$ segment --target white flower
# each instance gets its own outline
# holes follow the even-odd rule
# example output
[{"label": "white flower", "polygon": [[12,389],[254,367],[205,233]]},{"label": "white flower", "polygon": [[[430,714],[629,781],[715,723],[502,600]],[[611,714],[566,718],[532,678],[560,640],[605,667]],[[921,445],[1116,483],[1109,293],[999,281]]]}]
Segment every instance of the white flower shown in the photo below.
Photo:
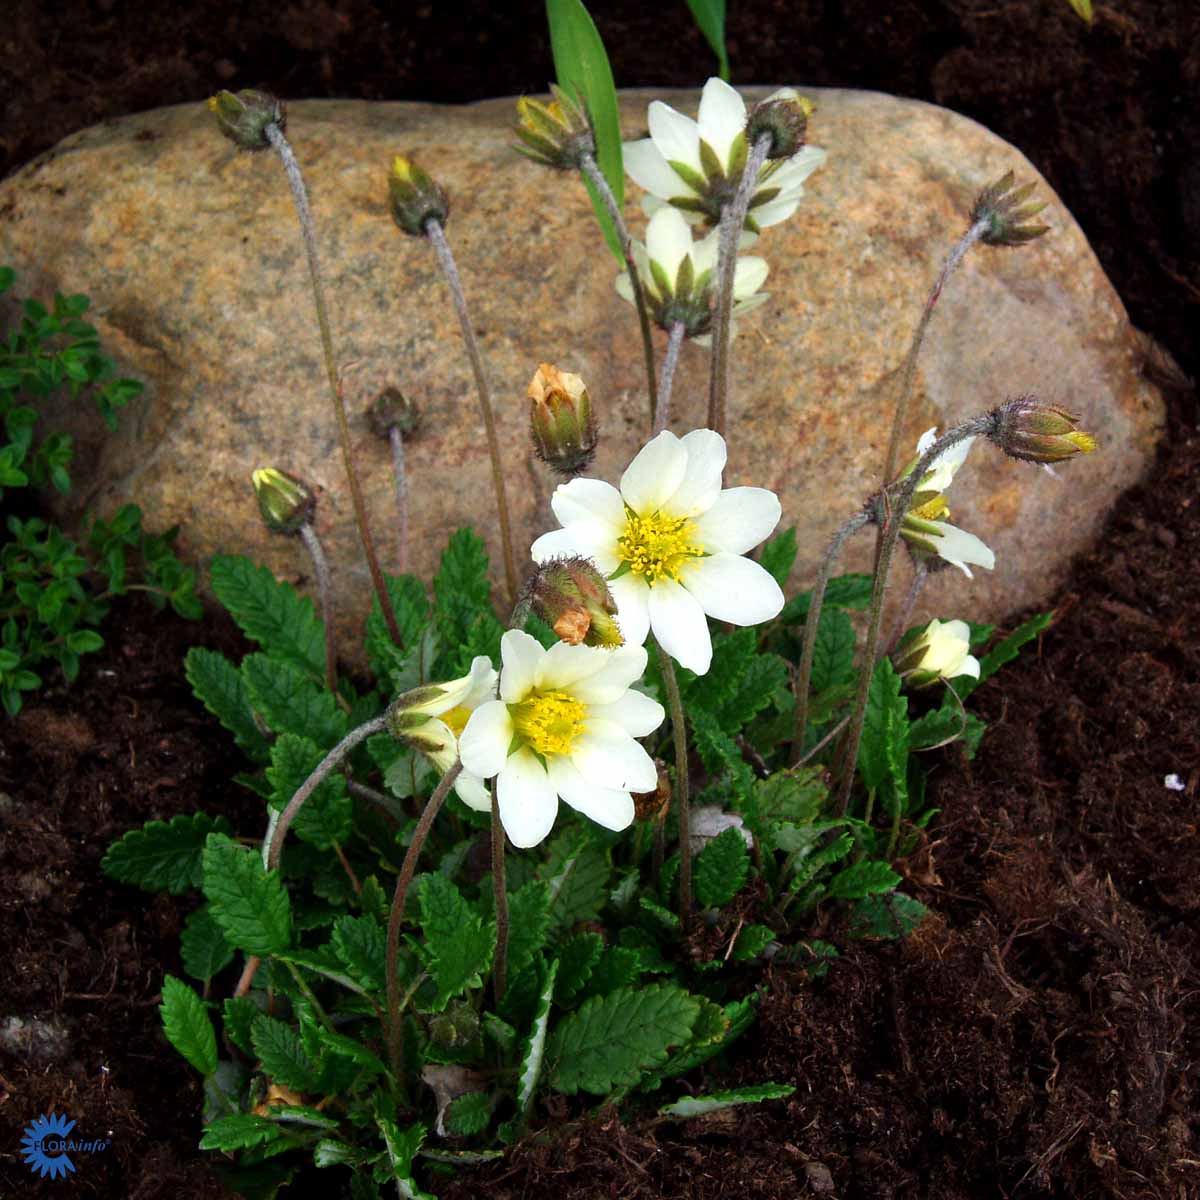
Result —
[{"label": "white flower", "polygon": [[[950,447],[938,457],[920,482],[911,507],[902,520],[901,533],[917,556],[926,555],[936,556],[963,571],[970,578],[974,578],[968,563],[990,570],[994,567],[994,553],[976,536],[939,519],[949,514],[949,507],[942,492],[948,487],[967,455],[975,438],[968,437]],[[936,426],[924,433],[918,441],[917,458],[922,457],[936,441]]]},{"label": "white flower", "polygon": [[[718,256],[718,232],[714,231],[697,243],[693,243],[692,231],[682,216],[673,208],[663,208],[653,216],[648,226],[646,246],[634,240],[633,252],[649,311],[655,322],[668,331],[676,321],[683,322],[688,335],[702,345],[709,345],[712,314],[711,290]],[[768,275],[767,262],[759,256],[738,257],[735,267],[733,313],[734,321],[765,301],[768,295],[758,291]],[[631,303],[635,302],[629,274],[623,271],[616,277],[618,294]]]},{"label": "white flower", "polygon": [[962,676],[980,677],[980,663],[970,653],[970,630],[966,622],[959,620],[944,622],[934,619],[919,636],[903,649],[898,666],[902,673],[910,675],[915,686],[924,686],[938,679],[948,680]]},{"label": "white flower", "polygon": [[496,792],[501,823],[515,847],[529,848],[543,841],[555,822],[559,799],[607,829],[622,830],[634,820],[634,804],[630,793],[655,790],[658,780],[655,763],[635,739],[651,733],[661,724],[666,713],[656,701],[629,688],[644,672],[647,655],[642,645],[627,645],[614,650],[560,643],[547,650],[523,631],[508,630],[501,641],[500,699],[482,704],[471,717],[459,742],[464,769],[481,778],[497,777]]},{"label": "white flower", "polygon": [[762,566],[743,556],[772,533],[782,513],[778,498],[768,489],[749,487],[721,489],[727,449],[722,436],[703,428],[679,437],[664,430],[641,450],[623,474],[619,490],[602,481],[578,478],[556,488],[551,504],[563,528],[540,536],[531,547],[534,560],[540,563],[559,554],[578,553],[591,558],[608,578],[626,644],[641,645],[651,629],[665,651],[698,675],[708,671],[713,654],[706,616],[740,625],[754,625],[777,616],[785,600],[774,578]]},{"label": "white flower", "polygon": [[[623,144],[625,168],[630,177],[652,195],[644,206],[652,212],[664,202],[683,212],[691,222],[719,223],[721,208],[731,200],[741,178],[748,150],[745,132],[747,118],[746,105],[734,88],[714,77],[704,86],[697,122],[657,100],[648,108],[649,138]],[[752,232],[782,222],[794,213],[804,192],[803,183],[827,156],[824,150],[806,145],[791,157],[768,162],[760,173],[745,225]]]},{"label": "white flower", "polygon": [[[390,727],[395,736],[430,759],[443,775],[459,757],[459,739],[474,711],[483,703],[495,698],[498,675],[487,656],[475,656],[469,674],[456,680],[420,688],[399,698],[393,708]],[[464,768],[454,785],[456,793],[470,807],[481,811],[490,810],[490,795],[481,777]]]}]

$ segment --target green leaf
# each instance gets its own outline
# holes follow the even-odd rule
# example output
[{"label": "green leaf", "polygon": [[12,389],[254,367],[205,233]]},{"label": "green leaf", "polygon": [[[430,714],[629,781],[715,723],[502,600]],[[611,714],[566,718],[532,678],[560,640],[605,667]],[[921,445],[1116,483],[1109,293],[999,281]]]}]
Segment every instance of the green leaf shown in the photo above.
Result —
[{"label": "green leaf", "polygon": [[686,1043],[701,1008],[698,999],[671,985],[654,985],[644,988],[626,988],[586,1001],[577,1011],[564,1018],[555,1029],[548,1054],[552,1067],[551,1084],[557,1091],[571,1096],[581,1091],[604,1096],[618,1086],[634,1086],[644,1074],[665,1062],[671,1047]]},{"label": "green leaf", "polygon": [[265,1074],[283,1087],[299,1092],[312,1090],[318,1074],[318,1067],[306,1050],[301,1035],[286,1022],[264,1015],[258,1015],[251,1025],[251,1037],[254,1051]]},{"label": "green leaf", "polygon": [[854,907],[848,931],[854,937],[894,940],[908,936],[926,917],[929,910],[919,901],[899,891],[866,897]]},{"label": "green leaf", "polygon": [[696,858],[694,865],[694,885],[696,900],[702,908],[720,908],[729,903],[746,882],[750,865],[749,852],[741,832],[736,827],[725,830],[707,843]]},{"label": "green leaf", "polygon": [[744,926],[738,934],[734,944],[731,957],[736,962],[749,962],[757,958],[778,936],[775,931],[768,926],[756,923]]},{"label": "green leaf", "polygon": [[615,946],[606,948],[590,975],[583,992],[585,998],[608,995],[618,989],[636,984],[643,972],[643,959],[638,950],[630,947]]},{"label": "green leaf", "polygon": [[376,1182],[393,1182],[403,1200],[437,1200],[419,1189],[412,1176],[412,1161],[425,1139],[426,1130],[423,1125],[415,1124],[402,1131],[387,1117],[376,1115],[376,1122],[384,1141],[387,1158],[386,1165],[375,1169]]},{"label": "green leaf", "polygon": [[215,1031],[203,1001],[191,987],[181,980],[169,974],[164,977],[162,992],[163,1001],[159,1007],[165,1035],[173,1047],[202,1075],[211,1075],[217,1068],[217,1052]]},{"label": "green leaf", "polygon": [[546,971],[529,1035],[522,1043],[521,1065],[518,1074],[518,1108],[523,1118],[528,1114],[542,1070],[549,1019],[549,1013],[559,966],[558,960],[553,960]]},{"label": "green leaf", "polygon": [[208,1125],[205,1129],[200,1142],[200,1149],[230,1152],[273,1143],[284,1140],[285,1134],[278,1124],[268,1118],[248,1113],[241,1113],[219,1118]]},{"label": "green leaf", "polygon": [[902,878],[884,861],[866,860],[851,865],[834,876],[828,887],[828,895],[835,899],[861,899],[868,896],[878,895],[894,890]]},{"label": "green leaf", "polygon": [[386,1074],[388,1069],[381,1059],[365,1045],[354,1038],[332,1032],[322,1027],[317,1027],[316,1032],[321,1046],[336,1055],[350,1060],[366,1071],[369,1075]]},{"label": "green leaf", "polygon": [[213,818],[203,813],[176,815],[170,822],[150,821],[142,829],[130,831],[108,849],[101,863],[102,868],[111,878],[152,891],[165,891],[178,896],[201,885],[202,878],[201,855],[209,833],[232,833],[232,827],[224,817]]},{"label": "green leaf", "polygon": [[220,927],[205,906],[191,914],[181,935],[181,956],[184,967],[188,974],[206,983],[233,961],[234,951],[225,939]]},{"label": "green leaf", "polygon": [[877,663],[871,682],[857,764],[865,787],[879,793],[889,781],[898,788],[903,788],[907,757],[908,701],[901,693],[901,679],[886,656]]},{"label": "green leaf", "polygon": [[750,790],[754,781],[753,773],[736,744],[720,727],[716,718],[703,709],[689,707],[688,717],[693,729],[695,747],[706,769],[716,777],[728,772],[733,788],[733,799],[744,797]]},{"label": "green leaf", "polygon": [[544,946],[552,921],[551,912],[550,885],[545,881],[533,879],[509,897],[509,917],[510,927],[508,949],[508,969],[514,973],[520,971]]},{"label": "green leaf", "polygon": [[310,599],[299,596],[291,586],[277,581],[267,569],[256,565],[245,557],[217,555],[211,565],[211,583],[214,592],[245,634],[274,656],[310,673],[317,681],[324,678],[324,630]]},{"label": "green leaf", "polygon": [[828,688],[853,681],[856,673],[854,664],[856,643],[854,627],[845,609],[833,607],[823,607],[820,617],[814,646],[811,688],[813,692],[821,692]]},{"label": "green leaf", "polygon": [[603,939],[596,932],[583,931],[574,935],[562,944],[559,954],[558,982],[556,991],[559,1004],[568,1008],[588,983],[604,951]]},{"label": "green leaf", "polygon": [[185,657],[185,673],[195,695],[234,737],[237,744],[255,762],[265,762],[269,756],[269,743],[255,721],[249,697],[240,673],[235,665],[218,652],[199,647],[192,647]]},{"label": "green leaf", "polygon": [[[298,838],[322,850],[330,850],[335,843],[342,844],[352,832],[353,808],[344,777],[335,771],[326,777],[300,808],[291,827]],[[271,807],[280,812],[325,757],[323,750],[307,738],[284,732],[271,747],[271,765],[265,773],[272,787]]]},{"label": "green leaf", "polygon": [[487,1092],[468,1092],[455,1098],[446,1109],[444,1123],[447,1133],[455,1137],[473,1136],[483,1132],[489,1125],[494,1107],[493,1097]]},{"label": "green leaf", "polygon": [[960,737],[965,730],[965,714],[960,711],[957,703],[950,697],[951,703],[943,708],[932,710],[910,724],[908,741],[910,750],[921,750],[943,745]]},{"label": "green leaf", "polygon": [[[578,0],[547,0],[546,5],[555,70],[559,86],[585,105],[592,123],[596,142],[596,160],[612,192],[619,211],[624,200],[624,174],[619,109],[611,67],[601,38],[585,6]],[[607,243],[617,257],[621,257],[620,243],[605,205],[589,181],[585,181]]]},{"label": "green leaf", "polygon": [[1084,22],[1090,26],[1093,22],[1094,16],[1092,0],[1066,0],[1072,9]]},{"label": "green leaf", "polygon": [[288,896],[282,885],[278,872],[266,872],[258,850],[242,847],[216,834],[209,836],[203,851],[203,888],[211,907],[212,916],[233,946],[253,955],[266,956],[285,949],[291,941],[291,914]]},{"label": "green leaf", "polygon": [[261,653],[252,653],[242,661],[241,674],[250,700],[270,728],[277,733],[290,733],[310,740],[325,750],[332,748],[347,733],[347,715],[338,705],[333,695],[302,669],[290,662]]},{"label": "green leaf", "polygon": [[779,771],[765,779],[756,780],[753,787],[744,800],[736,805],[754,835],[767,841],[773,827],[782,822],[797,824],[810,824],[818,819],[828,799],[828,788],[824,781],[822,768],[815,766],[803,766]]},{"label": "green leaf", "polygon": [[[873,575],[853,573],[837,577],[829,581],[822,603],[822,611],[831,608],[844,608],[861,611],[869,608],[873,586]],[[804,593],[795,597],[786,604],[779,618],[784,624],[802,623],[807,617],[812,593]]]},{"label": "green leaf", "polygon": [[235,1046],[249,1056],[253,1052],[251,1033],[253,1021],[260,1013],[260,1009],[249,996],[240,996],[225,999],[223,1009],[223,1025],[225,1037]]},{"label": "green leaf", "polygon": [[962,699],[1002,667],[1014,659],[1025,644],[1037,637],[1052,625],[1057,615],[1055,610],[1037,615],[1023,623],[980,659],[980,676],[976,682],[968,677],[955,681],[954,686]]},{"label": "green leaf", "polygon": [[717,1004],[705,998],[696,997],[700,1006],[698,1015],[693,1025],[688,1041],[671,1055],[661,1069],[643,1083],[646,1090],[657,1090],[662,1084],[663,1080],[686,1072],[715,1056],[728,1042],[738,1035],[731,1032],[733,1024],[729,1015]]},{"label": "green leaf", "polygon": [[748,1087],[686,1097],[659,1109],[659,1116],[687,1119],[743,1105],[785,1098],[793,1094],[796,1089],[793,1085],[767,1083]]},{"label": "green leaf", "polygon": [[594,918],[607,900],[612,870],[609,851],[591,841],[580,846],[579,830],[568,827],[552,842],[550,855],[538,871],[550,883],[552,920],[555,928],[564,929]]},{"label": "green leaf", "polygon": [[490,605],[491,584],[488,575],[488,559],[483,541],[470,528],[460,528],[450,538],[441,559],[438,573],[434,581],[435,604],[434,609],[437,631],[443,651],[441,667],[445,672],[444,678],[464,675],[470,667],[470,658],[465,651],[465,644],[476,621],[485,613],[492,616]]},{"label": "green leaf", "polygon": [[717,57],[719,66],[719,77],[728,83],[730,77],[730,65],[725,42],[726,0],[687,0],[688,7],[697,25]]},{"label": "green leaf", "polygon": [[386,985],[384,969],[386,954],[386,937],[383,927],[372,917],[347,915],[336,919],[331,936],[331,944],[338,957],[350,973],[370,991],[382,991]]},{"label": "green leaf", "polygon": [[421,877],[419,889],[421,920],[425,946],[431,957],[430,971],[439,990],[430,1008],[440,1012],[448,1001],[467,989],[482,986],[481,974],[490,967],[496,933],[490,922],[486,927],[449,878],[436,874],[427,874]]}]

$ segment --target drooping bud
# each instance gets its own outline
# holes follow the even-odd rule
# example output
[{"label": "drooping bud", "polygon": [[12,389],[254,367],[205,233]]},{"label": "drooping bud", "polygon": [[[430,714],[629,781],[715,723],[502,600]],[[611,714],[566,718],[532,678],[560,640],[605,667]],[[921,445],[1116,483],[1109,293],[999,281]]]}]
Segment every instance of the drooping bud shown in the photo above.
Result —
[{"label": "drooping bud", "polygon": [[286,126],[286,109],[282,102],[268,93],[247,88],[235,94],[223,89],[207,101],[208,108],[214,113],[221,132],[242,149],[256,151],[271,148],[266,131],[268,126],[276,125],[282,133]]},{"label": "drooping bud", "polygon": [[1045,203],[1024,204],[1037,185],[1032,181],[1014,188],[1015,176],[1010,170],[1000,180],[984,189],[979,195],[971,211],[971,224],[986,222],[986,228],[980,239],[986,244],[996,246],[1018,246],[1033,240],[1047,232],[1050,227],[1042,224],[1024,224],[1046,207]]},{"label": "drooping bud", "polygon": [[404,232],[414,236],[423,236],[428,222],[433,219],[444,225],[449,209],[448,198],[443,189],[423,170],[405,156],[399,154],[394,160],[388,179],[391,212],[396,223]]},{"label": "drooping bud", "polygon": [[572,478],[587,468],[594,458],[597,436],[596,424],[588,392],[580,376],[559,370],[551,364],[541,363],[528,388],[532,439],[539,458],[566,478]]},{"label": "drooping bud", "polygon": [[566,643],[612,648],[622,645],[624,640],[616,619],[617,606],[603,576],[591,561],[578,555],[550,560],[539,565],[527,584],[522,599]]},{"label": "drooping bud", "polygon": [[1094,452],[1098,446],[1094,437],[1078,428],[1079,417],[1056,405],[1042,403],[1032,396],[1022,396],[1000,405],[992,414],[994,426],[988,437],[1008,455],[1021,460],[1053,465],[1078,455]]},{"label": "drooping bud", "polygon": [[388,440],[393,429],[398,429],[407,439],[417,431],[420,424],[420,413],[415,403],[397,388],[390,386],[383,389],[367,409],[366,416],[372,431],[380,438]]},{"label": "drooping bud", "polygon": [[294,534],[311,521],[316,503],[316,497],[312,489],[300,478],[288,472],[275,468],[261,468],[253,471],[251,477],[262,519],[270,531],[283,534]]},{"label": "drooping bud", "polygon": [[522,142],[513,148],[538,163],[557,169],[578,169],[584,157],[595,153],[594,135],[586,111],[561,89],[551,83],[553,101],[549,104],[524,96],[517,101],[518,122],[514,129]]},{"label": "drooping bud", "polygon": [[478,1035],[480,1024],[477,1013],[471,1005],[462,1001],[454,1001],[443,1012],[435,1015],[429,1021],[429,1034],[432,1041],[441,1047],[449,1049],[460,1048],[469,1044]]},{"label": "drooping bud", "polygon": [[745,132],[747,143],[752,147],[764,133],[772,138],[767,155],[769,160],[789,158],[805,146],[808,119],[814,110],[813,103],[790,88],[782,88],[755,106],[749,114]]},{"label": "drooping bud", "polygon": [[908,679],[910,685],[917,688],[929,686],[939,680],[950,680],[963,675],[978,679],[980,674],[980,663],[970,653],[970,630],[966,622],[959,620],[944,622],[934,619],[920,634],[903,646],[895,661],[896,670]]}]

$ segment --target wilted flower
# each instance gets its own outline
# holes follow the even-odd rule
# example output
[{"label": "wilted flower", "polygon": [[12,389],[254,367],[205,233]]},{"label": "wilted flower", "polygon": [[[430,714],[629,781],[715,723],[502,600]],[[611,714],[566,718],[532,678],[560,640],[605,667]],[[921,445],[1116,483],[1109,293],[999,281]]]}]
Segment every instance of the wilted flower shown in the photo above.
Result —
[{"label": "wilted flower", "polygon": [[294,534],[311,521],[316,503],[316,497],[305,481],[290,473],[276,468],[261,468],[253,471],[251,477],[262,519],[273,533]]},{"label": "wilted flower", "polygon": [[516,132],[522,143],[513,148],[540,164],[559,169],[577,169],[585,155],[592,155],[595,151],[594,135],[586,111],[563,90],[551,83],[550,87],[554,98],[550,104],[528,97],[522,97],[517,102],[518,122]]},{"label": "wilted flower", "polygon": [[392,430],[396,429],[407,438],[415,434],[420,424],[420,411],[411,399],[394,386],[388,386],[381,390],[366,411],[367,421],[375,435],[387,441]]},{"label": "wilted flower", "polygon": [[654,762],[635,739],[655,731],[666,717],[661,704],[629,688],[644,672],[647,652],[638,644],[611,650],[558,643],[549,650],[520,630],[508,630],[501,639],[500,699],[482,704],[471,717],[459,743],[464,769],[481,778],[495,777],[500,821],[515,847],[530,848],[548,836],[556,818],[559,799],[607,829],[622,830],[632,822],[635,812],[631,792],[654,788],[658,777]]},{"label": "wilted flower", "polygon": [[397,155],[394,160],[388,179],[390,206],[395,223],[407,234],[424,237],[427,223],[433,219],[444,225],[449,209],[448,199],[443,189],[422,169],[405,156]]},{"label": "wilted flower", "polygon": [[1014,174],[1010,170],[1000,180],[984,189],[977,198],[971,213],[972,225],[982,221],[988,225],[981,239],[988,245],[1014,247],[1033,240],[1047,232],[1049,227],[1042,224],[1022,224],[1046,208],[1046,203],[1023,204],[1037,186],[1033,181],[1014,188]]},{"label": "wilted flower", "polygon": [[758,487],[721,488],[727,448],[722,436],[704,428],[679,437],[665,430],[644,446],[622,475],[619,490],[600,480],[578,478],[556,488],[550,505],[564,528],[541,535],[531,547],[535,561],[542,562],[562,554],[580,554],[592,559],[607,577],[626,644],[640,645],[651,630],[666,652],[698,675],[709,670],[712,649],[706,616],[740,625],[754,625],[777,616],[785,600],[777,582],[762,566],[743,556],[767,537],[778,523],[782,509],[774,492]]},{"label": "wilted flower", "polygon": [[790,88],[781,88],[752,109],[746,123],[745,133],[748,144],[753,146],[762,135],[770,135],[771,143],[767,156],[769,160],[793,157],[805,146],[808,119],[814,110],[812,103]]},{"label": "wilted flower", "polygon": [[234,94],[224,89],[209,99],[206,104],[216,118],[220,131],[240,148],[253,151],[268,149],[271,144],[267,135],[267,127],[274,124],[282,132],[286,125],[286,111],[281,101],[266,92],[247,89]]},{"label": "wilted flower", "polygon": [[970,653],[970,630],[966,622],[959,620],[944,622],[934,619],[918,636],[903,647],[896,661],[896,668],[915,687],[928,686],[939,679],[948,680],[962,676],[978,679],[980,674],[980,663]]},{"label": "wilted flower", "polygon": [[596,424],[588,391],[579,375],[560,371],[550,364],[541,363],[526,393],[530,402],[531,432],[536,452],[541,460],[564,476],[571,477],[586,469],[594,458],[597,436]]},{"label": "wilted flower", "polygon": [[1078,428],[1079,417],[1056,405],[1042,403],[1031,396],[1022,396],[1002,404],[993,412],[994,428],[989,438],[1011,457],[1044,464],[1054,464],[1081,454],[1094,452],[1097,445],[1094,437]]},{"label": "wilted flower", "polygon": [[539,565],[524,589],[524,598],[539,618],[547,623],[561,640],[568,643],[614,648],[624,643],[616,617],[617,606],[603,576],[589,560],[575,554],[562,558],[553,558]]},{"label": "wilted flower", "polygon": [[[697,122],[659,101],[651,102],[648,112],[650,137],[623,145],[626,172],[655,198],[646,205],[648,212],[665,203],[682,212],[692,221],[718,225],[723,207],[730,203],[738,187],[748,156],[746,105],[739,94],[721,79],[711,78],[703,89]],[[825,159],[826,151],[805,145],[790,157],[769,162],[761,171],[750,204],[744,228],[753,233],[786,219],[794,213],[804,192],[803,182]]]}]

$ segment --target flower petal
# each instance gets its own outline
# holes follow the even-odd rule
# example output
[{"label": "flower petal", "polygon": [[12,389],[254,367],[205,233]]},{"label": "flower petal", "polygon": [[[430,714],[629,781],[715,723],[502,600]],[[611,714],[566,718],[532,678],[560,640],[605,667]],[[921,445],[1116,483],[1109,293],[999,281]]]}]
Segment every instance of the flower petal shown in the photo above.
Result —
[{"label": "flower petal", "polygon": [[625,791],[597,786],[586,779],[566,756],[557,756],[548,762],[549,777],[561,798],[574,809],[603,827],[615,831],[626,829],[634,820],[635,810],[631,796]]},{"label": "flower petal", "polygon": [[505,765],[514,730],[507,706],[503,701],[486,701],[473,712],[459,740],[459,753],[462,758],[464,770],[482,778],[489,778],[497,774]]},{"label": "flower petal", "polygon": [[701,167],[699,152],[699,129],[693,120],[660,101],[654,101],[649,105],[647,115],[650,135],[655,145],[667,162],[679,161],[700,171]]},{"label": "flower petal", "polygon": [[627,173],[637,184],[656,197],[666,200],[676,197],[692,197],[696,193],[668,164],[661,151],[651,138],[623,143],[624,166]]},{"label": "flower petal", "polygon": [[728,167],[729,153],[734,139],[745,130],[746,122],[746,106],[739,93],[720,78],[709,78],[703,89],[698,116],[700,134],[716,153],[723,166]]},{"label": "flower petal", "polygon": [[672,517],[693,517],[706,511],[716,501],[721,489],[721,476],[727,460],[726,443],[721,435],[709,429],[697,429],[686,434],[679,440],[688,455],[683,478],[675,492],[664,501],[663,507]]},{"label": "flower petal", "polygon": [[669,431],[663,431],[646,444],[625,470],[620,482],[620,490],[624,500],[635,513],[644,515],[656,512],[681,484],[687,468],[687,453],[677,437]]},{"label": "flower petal", "polygon": [[610,484],[601,480],[585,478],[577,478],[556,487],[551,499],[551,508],[562,526],[567,526],[576,521],[595,520],[619,529],[623,528],[626,518],[620,492]]},{"label": "flower petal", "polygon": [[692,251],[693,241],[690,228],[678,210],[668,206],[661,209],[655,214],[647,228],[646,244],[649,258],[660,266],[673,284],[680,264]]},{"label": "flower petal", "polygon": [[938,555],[946,561],[962,570],[971,578],[971,573],[967,568],[966,564],[978,565],[990,570],[994,568],[994,553],[977,536],[945,522],[933,521],[928,524],[936,529],[938,535],[934,544]]},{"label": "flower petal", "polygon": [[661,704],[640,692],[628,690],[619,700],[610,704],[589,706],[589,720],[595,719],[614,722],[634,738],[645,737],[659,728],[665,718],[665,711]]},{"label": "flower petal", "polygon": [[695,519],[700,543],[708,553],[743,554],[759,544],[777,527],[781,514],[781,505],[777,496],[768,489],[753,487],[723,489],[710,509]]},{"label": "flower petal", "polygon": [[780,223],[793,216],[799,205],[799,196],[795,192],[782,195],[752,210],[750,214],[759,228],[766,228]]},{"label": "flower petal", "polygon": [[784,596],[777,582],[761,565],[749,559],[729,554],[719,554],[692,561],[681,576],[681,583],[709,616],[743,626],[759,624],[778,615],[784,605]]},{"label": "flower petal", "polygon": [[608,650],[581,644],[574,645],[558,642],[548,650],[539,664],[535,677],[535,686],[540,690],[560,690],[571,692],[575,683],[603,671],[608,664]]},{"label": "flower petal", "polygon": [[540,661],[546,652],[537,640],[520,630],[509,630],[502,636],[501,643],[502,669],[500,676],[500,699],[508,703],[514,703],[523,699],[534,685],[535,672]]},{"label": "flower petal", "polygon": [[606,657],[601,670],[574,683],[570,690],[575,698],[589,705],[607,705],[618,701],[624,696],[630,685],[639,679],[645,671],[647,656],[644,646],[627,644],[614,650],[598,652]]},{"label": "flower petal", "polygon": [[531,556],[533,561],[540,564],[557,557],[580,555],[592,559],[601,573],[607,575],[616,570],[620,562],[616,552],[616,541],[618,533],[598,520],[574,521],[564,529],[548,531],[535,540],[531,547]]},{"label": "flower petal", "polygon": [[617,620],[626,645],[643,645],[649,632],[649,588],[642,576],[629,573],[619,578],[608,582],[609,590],[618,607]]},{"label": "flower petal", "polygon": [[737,260],[734,279],[734,300],[743,300],[755,294],[766,281],[769,269],[766,260],[757,256],[744,256]]},{"label": "flower petal", "polygon": [[657,787],[657,768],[645,749],[619,726],[612,722],[588,719],[583,732],[575,742],[570,757],[574,766],[589,780],[599,786],[625,791],[649,791]]},{"label": "flower petal", "polygon": [[828,152],[822,148],[814,146],[806,146],[782,163],[771,175],[765,186],[778,187],[785,193],[800,187],[809,176],[825,162]]},{"label": "flower petal", "polygon": [[454,785],[454,790],[462,801],[469,807],[477,811],[490,811],[491,801],[489,789],[482,778],[468,772],[464,769],[460,774]]},{"label": "flower petal", "polygon": [[711,663],[712,647],[707,622],[701,605],[689,591],[673,580],[663,577],[658,580],[650,590],[649,607],[651,629],[664,650],[684,666],[701,676],[707,672]]},{"label": "flower petal", "polygon": [[526,748],[511,756],[497,778],[497,797],[500,820],[510,840],[518,848],[530,848],[540,843],[548,835],[555,821],[558,805],[557,792],[541,762]]}]

